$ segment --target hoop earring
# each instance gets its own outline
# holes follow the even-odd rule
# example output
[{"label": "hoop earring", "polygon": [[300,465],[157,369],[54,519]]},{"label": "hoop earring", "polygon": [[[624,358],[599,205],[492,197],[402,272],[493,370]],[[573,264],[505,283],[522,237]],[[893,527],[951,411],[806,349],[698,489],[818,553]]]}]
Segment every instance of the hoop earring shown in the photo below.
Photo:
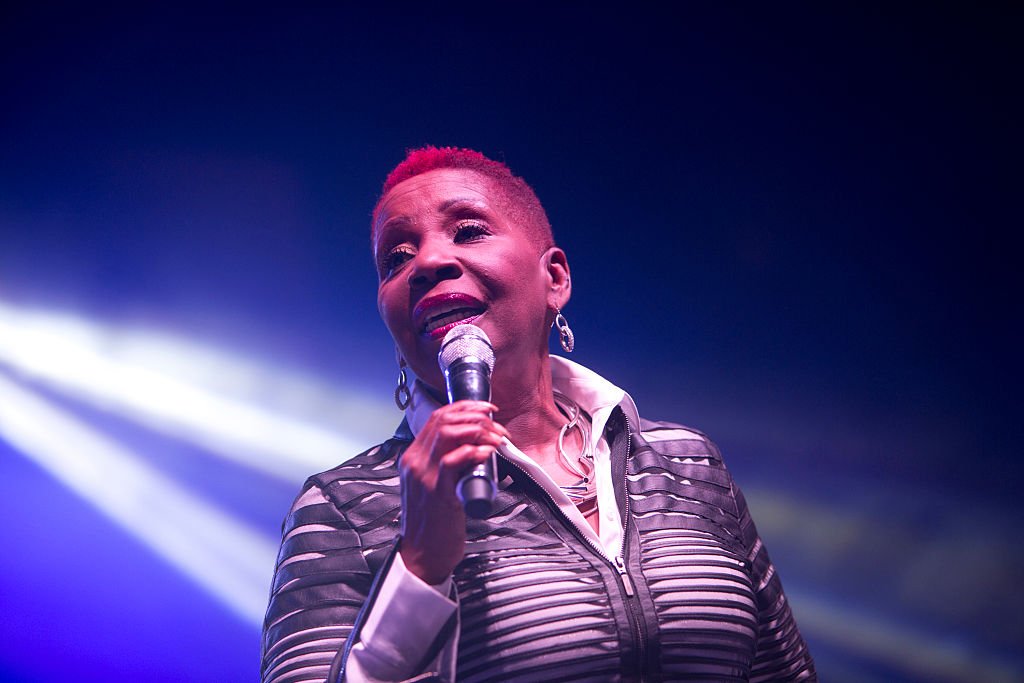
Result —
[{"label": "hoop earring", "polygon": [[400,365],[400,373],[398,381],[394,394],[394,401],[399,410],[405,411],[411,401],[411,393],[408,386],[404,360]]},{"label": "hoop earring", "polygon": [[553,325],[557,327],[560,339],[560,344],[566,353],[571,353],[574,348],[574,335],[566,319],[559,309],[556,307],[556,316]]}]

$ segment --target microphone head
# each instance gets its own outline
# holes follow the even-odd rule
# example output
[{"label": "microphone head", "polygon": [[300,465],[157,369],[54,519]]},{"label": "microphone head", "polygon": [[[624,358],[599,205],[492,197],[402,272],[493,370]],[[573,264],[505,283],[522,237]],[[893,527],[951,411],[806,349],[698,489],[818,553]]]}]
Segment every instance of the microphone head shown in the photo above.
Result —
[{"label": "microphone head", "polygon": [[446,372],[453,363],[459,360],[474,359],[485,364],[489,373],[494,370],[494,354],[492,345],[486,333],[480,328],[474,325],[467,323],[455,327],[448,331],[442,342],[438,358],[438,362],[442,371]]}]

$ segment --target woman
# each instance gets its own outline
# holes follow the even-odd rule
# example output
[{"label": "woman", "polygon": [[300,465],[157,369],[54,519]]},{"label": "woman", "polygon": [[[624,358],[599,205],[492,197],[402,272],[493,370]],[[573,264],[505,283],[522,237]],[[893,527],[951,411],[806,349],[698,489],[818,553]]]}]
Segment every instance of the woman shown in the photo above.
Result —
[{"label": "woman", "polygon": [[[378,309],[396,344],[401,379],[394,397],[407,416],[392,439],[308,481],[287,518],[264,629],[262,675],[265,683],[336,680],[814,680],[814,667],[744,503],[713,444],[697,431],[640,418],[631,398],[601,376],[548,353],[548,336],[555,325],[564,349],[571,352],[574,338],[561,310],[570,299],[571,281],[566,254],[554,244],[548,220],[530,187],[503,165],[470,150],[426,148],[412,152],[389,176],[373,215],[372,243],[379,274]],[[448,403],[436,356],[445,333],[463,322],[482,328],[495,347],[492,400]],[[491,517],[467,520],[455,491],[459,477],[499,451],[499,489]],[[409,387],[407,368],[417,377]]]}]

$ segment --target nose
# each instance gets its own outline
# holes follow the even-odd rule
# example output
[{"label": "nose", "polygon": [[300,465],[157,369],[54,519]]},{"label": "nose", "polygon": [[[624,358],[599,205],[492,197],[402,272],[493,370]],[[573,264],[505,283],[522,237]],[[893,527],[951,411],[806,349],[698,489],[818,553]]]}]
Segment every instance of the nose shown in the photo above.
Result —
[{"label": "nose", "polygon": [[432,239],[423,242],[413,260],[412,266],[409,270],[408,280],[410,288],[417,289],[421,288],[428,289],[441,281],[460,277],[463,269],[446,244]]}]

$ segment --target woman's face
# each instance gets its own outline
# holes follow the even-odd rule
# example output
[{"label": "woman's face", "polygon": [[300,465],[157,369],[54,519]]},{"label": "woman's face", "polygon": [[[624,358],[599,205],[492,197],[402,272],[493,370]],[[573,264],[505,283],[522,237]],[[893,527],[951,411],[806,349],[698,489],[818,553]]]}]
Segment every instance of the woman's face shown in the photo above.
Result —
[{"label": "woman's face", "polygon": [[547,338],[554,307],[563,305],[568,297],[568,270],[562,251],[557,249],[542,250],[529,236],[528,229],[515,223],[503,208],[502,197],[485,176],[463,169],[438,169],[411,178],[393,187],[382,200],[373,232],[373,248],[379,276],[378,308],[400,352],[419,378],[440,391],[445,385],[437,364],[437,353],[445,333],[457,324],[471,322],[486,331],[496,351],[496,373],[538,360],[547,354]]}]

